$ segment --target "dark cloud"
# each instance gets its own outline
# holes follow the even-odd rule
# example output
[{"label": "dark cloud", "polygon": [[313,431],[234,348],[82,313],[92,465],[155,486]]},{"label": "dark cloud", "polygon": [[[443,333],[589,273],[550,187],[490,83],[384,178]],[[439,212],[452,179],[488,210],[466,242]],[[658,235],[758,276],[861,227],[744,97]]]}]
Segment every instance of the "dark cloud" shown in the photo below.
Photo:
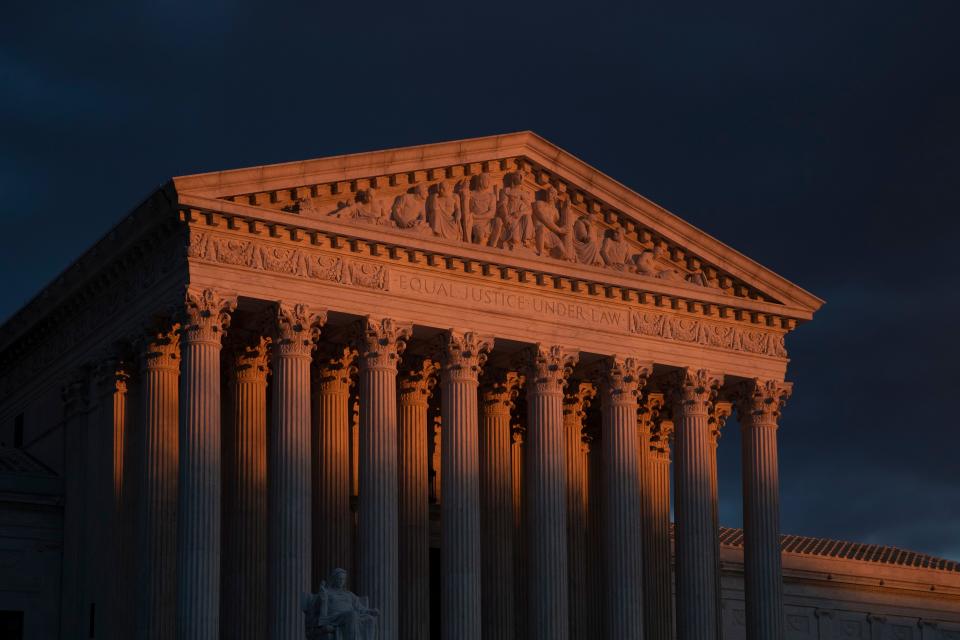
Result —
[{"label": "dark cloud", "polygon": [[[531,128],[749,256],[828,300],[816,319],[789,338],[795,392],[781,427],[783,526],[786,531],[888,543],[960,558],[960,486],[955,471],[960,436],[953,366],[960,358],[957,334],[960,147],[960,41],[954,35],[960,8],[955,3],[878,1],[842,3],[654,4],[619,3],[393,4],[318,3],[306,9],[287,3],[181,3],[64,6],[57,10],[21,2],[6,8],[0,31],[0,275],[5,283],[0,316],[8,316],[160,182],[173,175]],[[739,525],[739,438],[733,425],[720,444],[722,515],[725,524]]]}]

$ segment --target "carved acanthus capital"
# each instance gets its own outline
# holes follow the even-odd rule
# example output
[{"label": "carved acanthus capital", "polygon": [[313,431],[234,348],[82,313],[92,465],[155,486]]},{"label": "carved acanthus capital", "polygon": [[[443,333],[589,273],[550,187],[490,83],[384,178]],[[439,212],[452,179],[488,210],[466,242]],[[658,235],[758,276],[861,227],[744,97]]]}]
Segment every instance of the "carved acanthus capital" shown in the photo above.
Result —
[{"label": "carved acanthus capital", "polygon": [[491,336],[480,335],[474,332],[461,332],[450,330],[443,333],[437,338],[436,349],[438,359],[442,364],[444,374],[452,380],[465,380],[478,381],[489,352],[493,348],[494,340]]},{"label": "carved acanthus capital", "polygon": [[327,318],[327,310],[311,310],[306,304],[297,304],[291,305],[280,303],[277,307],[276,324],[275,328],[276,334],[272,346],[275,354],[282,357],[302,357],[309,358],[319,339],[321,329]]},{"label": "carved acanthus capital", "polygon": [[146,370],[164,370],[179,372],[180,351],[179,353],[180,341],[179,325],[174,325],[169,329],[151,332],[141,340],[141,369]]},{"label": "carved acanthus capital", "polygon": [[388,369],[396,371],[400,357],[406,347],[406,341],[412,334],[412,325],[408,323],[400,323],[391,318],[375,319],[369,316],[359,322],[356,328],[356,346],[358,350],[358,360],[361,369]]},{"label": "carved acanthus capital", "polygon": [[526,429],[523,425],[518,423],[511,425],[511,441],[512,445],[522,447],[525,441]]},{"label": "carved acanthus capital", "polygon": [[528,394],[553,394],[562,395],[567,379],[578,359],[580,352],[557,345],[548,346],[541,344],[537,344],[526,349],[521,356],[519,364],[525,376]]},{"label": "carved acanthus capital", "polygon": [[737,395],[737,407],[742,427],[753,426],[761,426],[776,427],[782,409],[792,392],[793,383],[775,380],[762,380],[758,378],[742,382]]},{"label": "carved acanthus capital", "polygon": [[130,364],[122,358],[114,356],[110,356],[99,361],[96,365],[93,372],[97,393],[104,395],[111,395],[115,393],[126,393],[128,389],[128,384],[130,377]]},{"label": "carved acanthus capital", "polygon": [[723,382],[723,376],[715,374],[705,369],[686,368],[674,373],[672,381],[672,392],[675,414],[675,418],[687,415],[701,415],[708,414],[717,394],[719,388]]},{"label": "carved acanthus capital", "polygon": [[357,367],[356,368],[357,351],[353,346],[341,344],[328,344],[321,348],[315,359],[315,377],[316,383],[321,393],[349,393]]},{"label": "carved acanthus capital", "polygon": [[219,344],[230,322],[231,313],[236,309],[237,299],[235,295],[224,295],[210,288],[200,289],[190,287],[186,291],[182,316],[183,320],[181,331],[184,342],[209,342]]},{"label": "carved acanthus capital", "polygon": [[710,427],[711,433],[715,440],[719,440],[722,430],[728,418],[732,415],[733,409],[733,402],[722,400],[718,400],[713,403],[709,411],[708,423]]},{"label": "carved acanthus capital", "polygon": [[488,414],[495,414],[509,417],[515,406],[515,401],[524,382],[524,377],[519,373],[512,371],[495,370],[486,372],[480,385],[480,405],[482,410]]},{"label": "carved acanthus capital", "polygon": [[648,392],[639,404],[638,419],[638,430],[642,436],[651,434],[664,406],[665,398],[663,393],[655,392]]},{"label": "carved acanthus capital", "polygon": [[670,450],[675,430],[675,426],[673,421],[669,416],[669,411],[666,407],[655,416],[650,435],[650,450],[653,454],[661,459],[669,461],[670,455]]},{"label": "carved acanthus capital", "polygon": [[401,404],[427,406],[436,383],[436,377],[441,365],[432,359],[418,356],[414,358],[399,376],[399,400]]},{"label": "carved acanthus capital", "polygon": [[596,396],[596,388],[593,384],[586,382],[581,382],[568,387],[567,391],[564,397],[563,408],[564,417],[575,421],[582,426],[582,422],[587,410],[590,406],[592,401]]},{"label": "carved acanthus capital", "polygon": [[645,385],[653,367],[652,362],[645,362],[632,357],[611,356],[601,363],[597,371],[604,397],[604,401],[613,404],[632,404],[637,402],[641,390]]},{"label": "carved acanthus capital", "polygon": [[265,381],[269,370],[269,347],[272,341],[270,337],[261,336],[248,343],[238,346],[233,354],[236,379],[240,381],[260,382]]}]

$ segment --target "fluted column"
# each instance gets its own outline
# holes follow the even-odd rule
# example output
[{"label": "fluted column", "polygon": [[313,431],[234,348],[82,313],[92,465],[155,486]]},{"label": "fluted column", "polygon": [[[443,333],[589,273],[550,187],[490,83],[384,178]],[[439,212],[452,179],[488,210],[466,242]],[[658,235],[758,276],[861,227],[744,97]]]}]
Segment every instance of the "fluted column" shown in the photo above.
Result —
[{"label": "fluted column", "polygon": [[601,451],[603,510],[601,530],[604,584],[604,626],[606,637],[640,640],[643,636],[642,535],[641,524],[639,450],[637,434],[638,412],[638,396],[653,366],[631,358],[612,357],[605,364],[601,375],[602,430]]},{"label": "fluted column", "polygon": [[450,331],[440,337],[438,348],[441,364],[441,408],[443,431],[441,455],[441,484],[444,490],[441,505],[441,573],[442,637],[475,640],[481,639],[481,565],[478,409],[478,392],[479,376],[489,350],[493,344],[493,339],[470,332],[463,333]]},{"label": "fluted column", "polygon": [[673,576],[670,534],[670,441],[673,436],[673,422],[658,415],[659,408],[663,402],[663,394],[651,394],[646,395],[644,404],[646,411],[641,413],[641,420],[652,422],[647,450],[642,499],[643,510],[644,596],[645,640],[673,640]]},{"label": "fluted column", "polygon": [[514,570],[515,530],[513,507],[513,494],[511,413],[522,378],[516,372],[490,371],[481,386],[480,397],[480,423],[479,428],[481,521],[480,525],[482,566],[481,574],[482,592],[482,630],[484,640],[512,640],[516,636],[513,589],[515,582]]},{"label": "fluted column", "polygon": [[429,358],[414,358],[401,374],[399,385],[398,445],[399,485],[398,489],[399,531],[399,574],[403,583],[399,591],[399,636],[401,640],[427,640],[430,636],[430,572],[429,551],[430,547],[428,441],[430,434],[428,423],[428,408],[439,365]]},{"label": "fluted column", "polygon": [[231,365],[230,380],[233,402],[229,454],[225,517],[225,551],[223,564],[224,582],[224,596],[221,605],[221,624],[224,637],[240,640],[258,640],[266,636],[267,559],[267,386],[269,337],[258,337],[238,348],[229,361]]},{"label": "fluted column", "polygon": [[358,590],[369,597],[371,607],[380,609],[378,637],[382,640],[396,640],[398,636],[398,526],[397,398],[396,389],[399,356],[411,331],[410,325],[401,325],[389,318],[378,320],[368,317],[360,323],[357,344],[358,352],[360,409],[358,479],[359,506],[358,531]]},{"label": "fluted column", "polygon": [[585,412],[596,392],[592,384],[581,383],[569,389],[564,399],[564,424],[567,483],[568,554],[568,597],[570,604],[570,637],[575,640],[586,639],[595,636],[597,630],[593,625],[589,603],[592,590],[588,582],[590,559],[588,532],[589,528],[589,470],[588,449],[583,432]]},{"label": "fluted column", "polygon": [[527,539],[526,555],[528,568],[528,582],[527,637],[533,639],[565,640],[569,637],[568,618],[568,586],[565,442],[563,428],[563,392],[567,377],[577,359],[577,353],[559,346],[538,345],[528,350],[524,361],[527,393],[527,430],[525,442],[525,524]]},{"label": "fluted column", "polygon": [[782,407],[792,391],[792,384],[780,381],[756,379],[743,384],[738,408],[742,432],[743,493],[744,507],[744,565],[747,638],[751,640],[781,640],[785,637],[784,624],[779,516],[779,493],[777,436],[778,420]]},{"label": "fluted column", "polygon": [[526,429],[520,424],[514,422],[511,426],[511,463],[513,530],[514,537],[513,562],[514,581],[512,588],[515,624],[515,637],[519,639],[526,638],[527,594],[526,533],[524,527],[524,441]]},{"label": "fluted column", "polygon": [[229,323],[229,315],[236,306],[236,298],[226,297],[210,289],[200,290],[188,289],[186,294],[184,320],[181,330],[181,345],[179,471],[177,561],[178,586],[177,635],[182,640],[219,640],[221,486],[221,445],[220,352],[222,335]]},{"label": "fluted column", "polygon": [[176,331],[164,331],[153,335],[147,340],[142,354],[141,382],[142,468],[138,519],[137,584],[138,602],[136,620],[137,638],[149,640],[168,640],[174,637],[176,626],[177,481],[178,477],[178,381],[180,369],[179,336]]},{"label": "fluted column", "polygon": [[722,379],[705,370],[684,369],[674,378],[673,411],[676,429],[675,474],[676,562],[677,636],[679,640],[717,640],[719,612],[718,607],[719,543],[715,533],[715,493],[711,478],[715,471],[716,450],[709,422],[709,410]]},{"label": "fluted column", "polygon": [[351,494],[351,424],[350,395],[356,352],[352,347],[339,345],[327,347],[317,360],[315,368],[313,402],[313,433],[316,440],[316,455],[313,473],[313,589],[318,588],[320,581],[327,579],[333,569],[342,568],[348,572],[352,572],[352,553],[353,519],[350,502]]},{"label": "fluted column", "polygon": [[302,304],[291,305],[279,304],[277,312],[276,334],[273,344],[271,363],[273,375],[273,418],[269,435],[268,460],[268,629],[270,640],[291,640],[303,636],[303,615],[300,609],[300,598],[311,586],[311,546],[310,373],[311,355],[327,312],[312,310]]}]

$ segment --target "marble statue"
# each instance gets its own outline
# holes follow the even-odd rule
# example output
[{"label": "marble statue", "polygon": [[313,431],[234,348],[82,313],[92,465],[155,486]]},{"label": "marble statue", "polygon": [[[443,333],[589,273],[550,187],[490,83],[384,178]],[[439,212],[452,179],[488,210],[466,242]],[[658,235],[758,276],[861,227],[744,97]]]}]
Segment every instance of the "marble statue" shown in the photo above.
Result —
[{"label": "marble statue", "polygon": [[535,238],[530,194],[523,189],[524,173],[520,171],[516,171],[506,175],[506,185],[500,193],[497,210],[498,218],[500,223],[496,237],[492,240],[491,245],[512,250],[523,248],[531,248]]},{"label": "marble statue", "polygon": [[436,186],[435,192],[428,197],[426,209],[428,223],[434,234],[447,240],[461,240],[462,234],[460,198],[451,193],[449,186],[446,182],[439,182]]},{"label": "marble statue", "polygon": [[544,191],[542,199],[534,201],[532,205],[537,253],[543,256],[549,256],[561,259],[575,260],[575,253],[573,249],[573,221],[568,200],[558,201],[558,191],[552,186]]},{"label": "marble statue", "polygon": [[328,583],[323,581],[317,594],[303,594],[301,607],[305,615],[305,631],[307,640],[372,640],[376,638],[378,610],[370,608],[366,597],[360,597],[346,589],[347,571],[338,567],[332,571]]},{"label": "marble statue", "polygon": [[359,189],[355,195],[354,202],[341,207],[331,214],[341,219],[347,219],[365,223],[382,225],[390,223],[380,200],[376,196],[374,189]]},{"label": "marble statue", "polygon": [[399,229],[411,231],[429,233],[430,229],[426,219],[427,187],[421,183],[415,186],[410,192],[401,194],[395,199],[391,210],[391,219]]},{"label": "marble statue", "polygon": [[602,259],[607,266],[618,271],[626,271],[630,254],[631,244],[624,238],[623,233],[620,229],[612,229],[603,242],[600,250]]},{"label": "marble statue", "polygon": [[498,221],[497,217],[498,191],[489,174],[483,173],[476,177],[476,184],[474,189],[470,189],[468,183],[464,183],[463,191],[465,195],[464,216],[464,228],[465,238],[472,243],[484,245],[488,243],[493,235]]},{"label": "marble statue", "polygon": [[592,266],[602,266],[604,262],[600,252],[603,236],[603,227],[595,224],[596,215],[585,215],[579,217],[573,225],[573,243],[576,256],[578,262]]}]

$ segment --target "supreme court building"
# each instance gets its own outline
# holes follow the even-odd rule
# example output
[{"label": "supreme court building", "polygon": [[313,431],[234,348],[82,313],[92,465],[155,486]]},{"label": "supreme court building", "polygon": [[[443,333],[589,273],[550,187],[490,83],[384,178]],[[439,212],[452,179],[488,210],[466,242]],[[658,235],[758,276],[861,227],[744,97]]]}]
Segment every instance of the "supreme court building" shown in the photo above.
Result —
[{"label": "supreme court building", "polygon": [[[303,639],[302,598],[338,567],[348,570],[351,588],[379,610],[379,637],[388,640],[633,639],[960,638],[960,570],[955,563],[894,549],[780,535],[776,429],[791,390],[785,337],[814,316],[822,301],[531,132],[174,178],[149,197],[0,329],[0,425],[12,481],[0,470],[6,539],[37,541],[3,548],[0,610],[19,608],[23,638]],[[718,526],[717,451],[724,422],[733,414],[742,430],[743,531]]]}]

